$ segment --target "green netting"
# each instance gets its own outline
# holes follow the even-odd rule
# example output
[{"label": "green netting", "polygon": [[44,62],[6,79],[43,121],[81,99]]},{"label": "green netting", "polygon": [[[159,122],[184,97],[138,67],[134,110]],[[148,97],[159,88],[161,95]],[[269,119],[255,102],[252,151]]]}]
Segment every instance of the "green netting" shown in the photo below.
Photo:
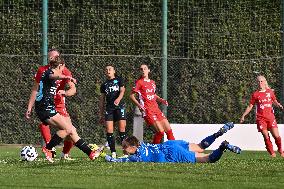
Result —
[{"label": "green netting", "polygon": [[[250,94],[255,88],[255,78],[258,73],[264,74],[279,98],[281,91],[282,58],[281,47],[281,2],[265,0],[246,0],[242,1],[232,0],[180,0],[176,1],[168,1],[168,100],[170,104],[168,111],[168,117],[171,123],[222,123],[228,120],[238,122],[241,113],[247,105]],[[127,88],[128,132],[131,133],[132,128],[133,106],[128,99],[129,92],[138,74],[137,69],[142,62],[150,64],[152,71],[152,78],[156,80],[161,95],[162,71],[161,42],[162,1],[152,0],[102,0],[94,1],[60,0],[58,1],[49,1],[49,45],[58,48],[63,54],[68,66],[78,80],[78,94],[68,99],[68,107],[73,121],[81,135],[88,140],[96,142],[104,142],[104,127],[98,124],[98,108],[99,86],[104,79],[103,70],[105,65],[109,63],[115,64],[119,73],[127,79]],[[37,129],[38,119],[34,117],[31,122],[25,122],[24,117],[27,101],[29,97],[33,74],[41,63],[41,17],[42,1],[10,0],[0,0],[0,78],[1,112],[0,143],[35,143],[40,141],[40,135]],[[253,123],[254,117],[252,112],[246,121]],[[279,123],[281,115],[277,109],[276,113]]]}]

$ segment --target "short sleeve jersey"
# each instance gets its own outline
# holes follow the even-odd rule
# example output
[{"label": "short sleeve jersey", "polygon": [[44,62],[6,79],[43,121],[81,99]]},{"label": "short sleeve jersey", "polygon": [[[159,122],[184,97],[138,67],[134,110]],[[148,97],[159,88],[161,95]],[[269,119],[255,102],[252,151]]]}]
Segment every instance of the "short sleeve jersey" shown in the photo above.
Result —
[{"label": "short sleeve jersey", "polygon": [[276,99],[274,92],[270,89],[265,89],[267,90],[263,92],[259,91],[255,91],[252,95],[250,100],[250,104],[255,105],[256,103],[256,118],[263,118],[271,120],[275,119],[274,113],[272,105],[273,103]]},{"label": "short sleeve jersey", "polygon": [[[65,79],[63,80],[56,80],[55,82],[57,86],[57,90],[54,98],[54,102],[57,107],[60,106],[65,106],[65,97],[57,94],[58,90],[64,90],[66,85],[66,84],[70,81]],[[34,78],[37,83],[40,83],[40,81],[44,72],[50,68],[50,66],[48,65],[44,66],[40,66]],[[70,76],[72,77],[72,73],[70,72],[68,68],[64,67],[63,71],[62,72],[63,75]]]},{"label": "short sleeve jersey", "polygon": [[113,79],[107,80],[102,84],[100,88],[100,92],[106,95],[106,110],[109,110],[120,109],[124,108],[125,104],[123,100],[124,99],[122,99],[117,107],[114,103],[114,102],[118,97],[120,93],[120,88],[125,86],[124,81],[122,77],[116,77]]},{"label": "short sleeve jersey", "polygon": [[156,94],[156,85],[154,81],[149,79],[147,80],[143,78],[139,78],[135,83],[135,85],[132,89],[132,92],[137,93],[139,98],[139,103],[143,106],[145,107],[146,111],[148,110],[159,108],[157,103],[156,100],[157,99]]}]

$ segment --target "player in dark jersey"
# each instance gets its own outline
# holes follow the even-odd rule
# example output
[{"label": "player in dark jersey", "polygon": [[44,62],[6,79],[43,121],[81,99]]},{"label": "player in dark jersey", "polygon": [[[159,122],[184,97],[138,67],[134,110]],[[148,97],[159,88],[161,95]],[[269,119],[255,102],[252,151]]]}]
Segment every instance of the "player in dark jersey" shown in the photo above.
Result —
[{"label": "player in dark jersey", "polygon": [[[65,97],[75,95],[76,91],[76,87],[74,83],[68,80],[56,80],[56,83],[58,87],[56,93],[54,100],[55,100],[55,105],[56,111],[62,115],[67,119],[70,119],[65,103]],[[68,137],[69,138],[65,138],[64,142],[63,151],[62,149],[61,159],[68,160],[72,160],[69,156],[70,151],[73,146],[73,141]],[[46,145],[50,140],[51,138],[50,126],[43,123],[40,123],[39,126],[40,131]],[[39,84],[43,73],[50,68],[50,65],[46,65],[44,66],[40,66],[34,78],[34,87],[38,87]],[[36,95],[37,91],[33,91],[35,92],[31,94],[28,104],[28,110],[26,113],[26,118],[29,118],[30,111],[32,108],[34,104],[36,97]],[[51,60],[55,59],[56,57],[60,56],[60,55],[59,51],[55,49],[51,49],[48,53],[48,59]],[[62,61],[62,65],[61,66],[63,75],[70,76],[72,77],[72,74],[65,65],[64,61]],[[55,157],[55,147],[52,152]],[[65,89],[68,84],[68,88],[67,90]]]},{"label": "player in dark jersey", "polygon": [[113,158],[107,155],[105,159],[110,162],[155,162],[164,163],[168,162],[175,163],[213,163],[219,160],[223,154],[224,150],[229,150],[240,155],[241,151],[239,147],[231,145],[227,141],[223,141],[218,148],[211,153],[207,154],[203,153],[205,149],[209,147],[215,140],[217,138],[222,135],[226,132],[233,127],[233,123],[226,123],[218,132],[208,136],[199,143],[200,144],[191,143],[181,140],[170,140],[160,144],[152,144],[141,142],[134,136],[127,137],[122,143],[122,147],[124,151],[130,154],[130,156],[126,158]]},{"label": "player in dark jersey", "polygon": [[105,123],[106,129],[106,135],[107,141],[111,151],[113,157],[116,157],[115,140],[113,133],[114,131],[114,122],[118,122],[119,129],[119,133],[121,141],[125,138],[126,118],[125,103],[123,99],[125,88],[124,82],[122,78],[115,75],[115,71],[114,66],[108,64],[105,68],[105,72],[107,79],[101,86],[100,89],[101,94],[99,103],[100,113],[100,122]]},{"label": "player in dark jersey", "polygon": [[98,155],[99,150],[97,151],[92,151],[84,140],[79,137],[77,133],[76,128],[72,125],[71,120],[66,122],[66,119],[56,111],[55,107],[54,98],[57,88],[56,80],[68,79],[76,84],[76,79],[62,74],[61,65],[61,61],[60,57],[56,57],[55,60],[50,60],[50,68],[43,73],[40,81],[39,86],[33,88],[33,92],[35,89],[37,92],[35,106],[36,113],[38,117],[42,122],[54,127],[59,130],[53,136],[48,144],[42,148],[47,160],[50,162],[53,162],[51,150],[52,148],[61,143],[64,138],[68,136],[71,138],[75,145],[77,147],[81,150],[88,155],[91,160],[95,159]]}]

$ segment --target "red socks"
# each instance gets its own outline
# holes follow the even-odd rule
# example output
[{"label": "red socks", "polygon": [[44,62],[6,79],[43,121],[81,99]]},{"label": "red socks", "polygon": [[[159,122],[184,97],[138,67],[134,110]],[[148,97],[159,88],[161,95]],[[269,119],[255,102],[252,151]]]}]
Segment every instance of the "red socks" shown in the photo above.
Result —
[{"label": "red socks", "polygon": [[44,123],[41,123],[39,126],[40,131],[43,138],[46,144],[50,142],[49,141],[51,140],[50,128],[49,125],[45,125]]},{"label": "red socks", "polygon": [[66,140],[65,139],[63,148],[62,152],[65,154],[69,154],[70,151],[74,144],[72,140]]},{"label": "red socks", "polygon": [[283,153],[282,148],[281,139],[280,135],[278,138],[275,138],[275,142],[278,148],[278,151],[281,155]]},{"label": "red socks", "polygon": [[264,140],[266,147],[267,150],[270,155],[275,154],[274,152],[272,143],[269,137],[265,139]]},{"label": "red socks", "polygon": [[153,144],[160,144],[162,139],[164,135],[164,132],[156,132],[153,139]]},{"label": "red socks", "polygon": [[172,130],[171,128],[170,130],[166,132],[167,138],[169,140],[175,140],[175,136],[174,138]]}]

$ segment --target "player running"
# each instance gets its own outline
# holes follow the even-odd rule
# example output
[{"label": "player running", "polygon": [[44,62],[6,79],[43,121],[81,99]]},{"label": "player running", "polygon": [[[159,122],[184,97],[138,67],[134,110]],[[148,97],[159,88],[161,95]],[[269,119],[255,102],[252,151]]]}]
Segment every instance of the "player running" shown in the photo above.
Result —
[{"label": "player running", "polygon": [[274,111],[272,106],[273,104],[282,109],[283,109],[283,107],[277,100],[275,96],[274,92],[269,86],[264,76],[258,76],[257,78],[258,86],[258,90],[255,91],[251,96],[250,103],[241,117],[240,122],[243,123],[245,119],[245,117],[252,109],[255,104],[256,104],[256,122],[258,131],[262,134],[265,144],[267,150],[271,157],[276,157],[276,153],[274,152],[272,143],[270,139],[269,132],[269,130],[275,140],[275,142],[278,148],[278,151],[283,158],[284,154],[282,149],[281,138],[279,134],[277,123],[274,115]]},{"label": "player running", "polygon": [[[55,107],[57,112],[64,116],[67,121],[70,121],[70,117],[67,111],[65,104],[65,96],[71,96],[75,95],[76,91],[76,87],[74,83],[69,80],[64,79],[62,80],[56,80],[57,90],[55,95],[54,98]],[[69,156],[70,151],[73,146],[73,144],[72,140],[68,137],[64,140],[64,144],[63,149],[61,155],[61,159],[68,160],[72,160]],[[43,138],[45,142],[45,144],[49,143],[49,142],[51,138],[50,128],[49,126],[42,122],[39,126],[40,131]],[[35,80],[33,88],[38,88],[43,73],[49,69],[51,65],[47,65],[45,66],[40,66],[34,78]],[[26,113],[26,119],[30,117],[31,110],[35,101],[37,91],[33,90],[33,92],[30,97],[28,105],[28,109]],[[60,53],[55,49],[51,49],[48,54],[48,60],[50,61],[55,60],[55,58],[60,56]],[[63,75],[72,77],[71,73],[65,65],[65,61],[62,61],[61,64],[62,73]],[[68,90],[65,90],[66,86],[68,86]],[[55,151],[52,151],[54,158],[54,155]]]},{"label": "player running", "polygon": [[167,162],[178,163],[213,163],[219,160],[223,154],[224,150],[229,150],[235,153],[240,154],[242,150],[238,147],[230,144],[226,141],[223,141],[220,145],[218,149],[209,154],[203,154],[204,150],[210,146],[214,142],[216,138],[222,135],[234,126],[233,123],[227,123],[216,133],[205,138],[199,144],[191,143],[181,140],[170,140],[165,142],[161,144],[151,144],[140,142],[135,136],[128,137],[124,140],[122,144],[123,150],[131,154],[128,158],[120,158],[116,159],[109,156],[105,156],[106,161],[111,162],[156,162],[163,163]]},{"label": "player running", "polygon": [[126,124],[126,117],[125,104],[123,100],[125,89],[124,80],[120,77],[116,76],[114,66],[110,65],[105,66],[105,72],[107,79],[100,87],[101,94],[99,103],[100,115],[100,122],[105,123],[106,129],[106,138],[113,157],[116,158],[115,139],[113,134],[114,130],[114,123],[118,121],[119,131],[119,135],[122,142],[126,136],[125,132]]},{"label": "player running", "polygon": [[[52,148],[61,143],[63,139],[69,136],[77,147],[86,154],[88,155],[91,160],[95,159],[100,154],[96,151],[92,151],[85,141],[78,136],[76,129],[72,124],[71,120],[63,116],[56,111],[55,104],[55,95],[58,87],[55,81],[66,79],[76,84],[76,79],[62,74],[62,69],[61,65],[62,61],[59,56],[54,59],[50,59],[50,68],[43,73],[38,86],[32,88],[32,95],[36,90],[35,110],[38,117],[43,123],[50,125],[58,129],[56,133],[52,137],[49,143],[45,145],[42,149],[46,157],[49,162],[54,162],[52,156]],[[28,114],[27,118],[29,119],[32,107],[29,106],[30,109],[27,110]]]},{"label": "player running", "polygon": [[[150,68],[145,64],[140,65],[141,77],[136,81],[131,93],[130,98],[133,102],[140,110],[145,121],[148,125],[152,125],[156,131],[153,138],[153,144],[160,144],[165,132],[168,140],[175,140],[172,130],[168,121],[164,114],[163,114],[159,108],[157,101],[167,106],[168,106],[168,101],[160,97],[156,93],[156,85],[154,81],[149,78]],[[139,101],[135,98],[137,94]]]}]

